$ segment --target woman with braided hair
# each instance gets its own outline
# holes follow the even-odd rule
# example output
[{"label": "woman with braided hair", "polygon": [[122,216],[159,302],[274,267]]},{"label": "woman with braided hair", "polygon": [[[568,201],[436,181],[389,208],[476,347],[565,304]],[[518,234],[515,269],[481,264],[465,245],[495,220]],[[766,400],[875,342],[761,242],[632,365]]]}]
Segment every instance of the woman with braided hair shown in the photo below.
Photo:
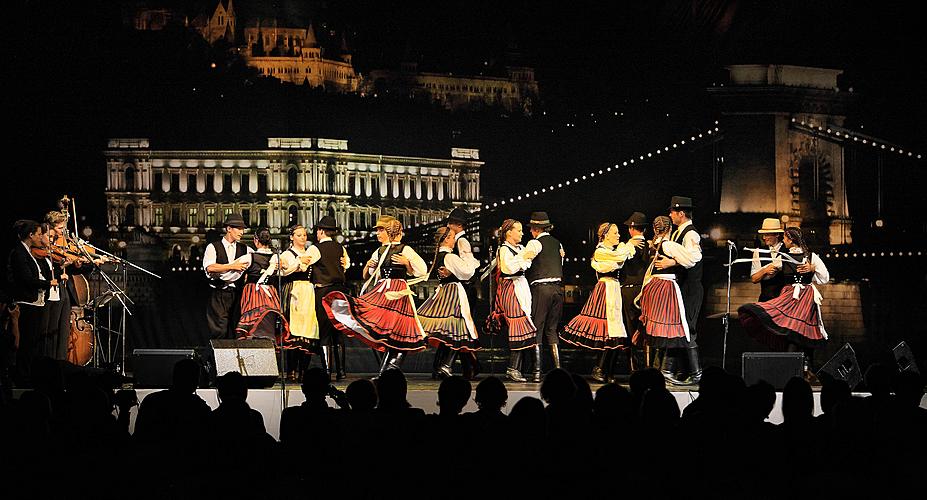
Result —
[{"label": "woman with braided hair", "polygon": [[801,230],[795,227],[785,228],[782,244],[787,248],[788,258],[782,258],[782,271],[786,284],[778,296],[768,301],[742,305],[738,310],[740,321],[748,333],[776,349],[805,353],[805,370],[813,370],[813,349],[826,343],[827,335],[822,320],[820,306],[822,298],[815,285],[826,284],[830,278],[828,270],[819,255],[809,250]]},{"label": "woman with braided hair", "polygon": [[671,240],[672,220],[667,216],[658,216],[653,221],[654,237],[653,244],[655,255],[647,270],[641,294],[639,298],[642,313],[640,319],[649,343],[654,351],[653,367],[659,367],[667,379],[674,380],[672,357],[666,354],[668,349],[687,347],[690,336],[681,290],[677,282],[676,266],[660,269],[654,266],[659,258],[672,259],[682,266],[692,262],[688,252],[681,244]]},{"label": "woman with braided hair", "polygon": [[[288,378],[292,381],[301,381],[303,372],[308,368],[312,353],[319,351],[319,328],[315,308],[315,290],[310,279],[314,260],[309,251],[311,245],[308,241],[308,235],[305,227],[298,224],[289,229],[291,246],[280,255],[283,287],[281,293],[281,302],[284,315],[288,320],[294,346],[299,348],[289,351],[287,360]],[[326,365],[326,369],[330,370],[331,366]]]},{"label": "woman with braided hair", "polygon": [[469,301],[462,282],[469,280],[476,271],[475,260],[468,261],[453,253],[455,233],[447,227],[443,226],[435,231],[436,256],[430,272],[438,277],[439,285],[435,293],[424,302],[418,310],[418,314],[429,344],[437,349],[435,355],[436,374],[442,379],[452,376],[452,363],[459,351],[464,353],[480,349],[475,326],[471,315]]},{"label": "woman with braided hair", "polygon": [[382,245],[373,254],[364,269],[363,276],[366,280],[359,297],[351,297],[340,291],[333,291],[323,298],[324,308],[333,325],[348,336],[356,337],[375,350],[387,353],[380,368],[381,375],[387,368],[398,368],[406,352],[418,351],[425,348],[424,332],[418,318],[409,285],[417,282],[428,275],[428,265],[412,248],[401,243],[403,231],[401,223],[393,217],[384,215],[379,218],[375,226],[377,239]]},{"label": "woman with braided hair", "polygon": [[497,287],[492,311],[487,319],[487,326],[490,331],[500,331],[503,319],[507,325],[510,355],[510,363],[505,375],[512,381],[527,382],[520,370],[522,350],[533,349],[537,344],[537,330],[531,318],[531,293],[525,274],[536,254],[527,249],[520,244],[523,237],[522,223],[511,219],[506,219],[498,230],[500,245],[496,255],[497,266],[495,280]]},{"label": "woman with braided hair", "polygon": [[[244,271],[245,282],[241,300],[241,317],[236,329],[239,339],[262,338],[275,340],[276,344],[287,348],[294,347],[290,342],[289,323],[283,315],[275,283],[279,266],[277,257],[271,249],[272,241],[270,230],[263,226],[256,231],[254,237],[255,251],[246,255],[242,260],[247,266]],[[281,330],[278,335],[275,321],[280,320]]]},{"label": "woman with braided hair", "polygon": [[591,260],[591,267],[596,271],[597,282],[580,313],[568,323],[559,337],[568,343],[589,349],[603,351],[598,368],[599,376],[611,366],[605,366],[611,359],[610,353],[625,346],[629,339],[623,320],[623,306],[618,275],[626,260],[634,256],[637,250],[632,243],[619,243],[618,226],[607,221],[597,227],[598,242]]}]

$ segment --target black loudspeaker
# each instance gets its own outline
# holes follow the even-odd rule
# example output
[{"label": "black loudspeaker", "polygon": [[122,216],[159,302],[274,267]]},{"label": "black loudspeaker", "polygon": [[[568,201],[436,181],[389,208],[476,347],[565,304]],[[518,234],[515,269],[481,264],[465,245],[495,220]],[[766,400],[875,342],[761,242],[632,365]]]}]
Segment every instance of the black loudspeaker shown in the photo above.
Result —
[{"label": "black loudspeaker", "polygon": [[249,387],[271,387],[275,382],[279,374],[274,342],[269,339],[253,339],[249,340],[210,340],[213,353],[215,375],[220,376],[226,373],[235,371],[241,373],[247,380]]},{"label": "black loudspeaker", "polygon": [[782,390],[792,377],[802,377],[804,370],[804,354],[800,352],[744,352],[742,356],[742,375],[746,385],[751,385],[761,380],[765,381],[778,390]]},{"label": "black loudspeaker", "polygon": [[916,373],[920,373],[914,357],[913,351],[903,340],[893,349],[893,353],[900,372],[910,371]]},{"label": "black loudspeaker", "polygon": [[855,352],[848,342],[817,372],[818,377],[821,378],[821,373],[826,373],[835,379],[845,381],[853,391],[862,380],[862,372],[860,368],[856,357]]},{"label": "black loudspeaker", "polygon": [[[133,363],[134,385],[137,387],[166,388],[171,386],[174,366],[178,361],[185,359],[196,359],[202,366],[202,360],[194,349],[133,349]],[[202,369],[200,378],[199,387],[205,387],[207,381],[205,369]]]}]

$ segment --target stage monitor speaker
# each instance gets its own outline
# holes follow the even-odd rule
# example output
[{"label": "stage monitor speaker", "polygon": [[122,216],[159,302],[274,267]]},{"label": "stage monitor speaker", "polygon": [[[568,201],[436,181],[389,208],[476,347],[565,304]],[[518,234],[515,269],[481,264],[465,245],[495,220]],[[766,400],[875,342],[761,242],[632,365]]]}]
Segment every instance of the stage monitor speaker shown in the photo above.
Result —
[{"label": "stage monitor speaker", "polygon": [[910,371],[916,373],[920,373],[914,357],[913,351],[903,340],[893,349],[893,353],[900,372]]},{"label": "stage monitor speaker", "polygon": [[849,343],[846,343],[817,373],[818,378],[821,378],[821,374],[827,374],[835,379],[845,381],[848,385],[850,390],[854,390],[862,380],[862,372],[860,368],[856,357],[855,352]]},{"label": "stage monitor speaker", "polygon": [[245,376],[250,387],[269,387],[274,384],[279,374],[275,347],[273,341],[268,339],[253,339],[251,340],[211,340],[210,344],[213,351],[214,365],[216,377],[235,370]]},{"label": "stage monitor speaker", "polygon": [[[194,349],[133,349],[133,365],[134,385],[138,387],[159,388],[166,388],[171,386],[174,366],[178,361],[185,359],[193,359],[199,361],[202,367],[202,360]],[[206,387],[207,379],[205,369],[202,369],[199,383],[199,387]]]},{"label": "stage monitor speaker", "polygon": [[782,390],[790,378],[803,376],[804,368],[804,354],[800,352],[744,352],[742,356],[742,375],[746,385],[751,385],[761,380],[765,381],[778,390]]}]

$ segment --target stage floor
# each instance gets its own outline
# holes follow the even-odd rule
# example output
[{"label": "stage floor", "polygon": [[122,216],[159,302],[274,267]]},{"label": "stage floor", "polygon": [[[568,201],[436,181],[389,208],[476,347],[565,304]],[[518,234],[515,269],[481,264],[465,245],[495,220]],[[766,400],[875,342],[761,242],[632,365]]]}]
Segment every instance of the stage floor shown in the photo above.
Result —
[{"label": "stage floor", "polygon": [[[278,383],[275,387],[264,389],[250,389],[248,395],[248,404],[263,415],[266,429],[275,438],[279,437],[280,414],[285,407],[300,405],[305,399],[297,383],[288,383],[285,387]],[[427,413],[437,413],[437,392],[440,381],[431,380],[430,375],[422,374],[407,374],[408,384],[408,401],[414,406],[422,409]],[[507,411],[519,400],[524,397],[539,397],[540,384],[505,382],[509,395],[507,404],[503,411]],[[683,387],[668,386],[681,411],[698,396],[697,390]],[[215,389],[200,389],[196,392],[213,408],[219,406]],[[775,406],[768,419],[771,423],[782,423],[781,403],[782,393],[778,392]],[[353,380],[372,377],[373,374],[350,376],[345,380],[333,384],[343,391]],[[163,389],[137,388],[138,397],[141,402],[147,395]],[[815,416],[821,413],[819,391],[817,387],[813,394]],[[466,412],[476,411],[477,407],[471,396],[470,400],[464,410]],[[133,430],[137,408],[132,411],[129,430]],[[591,383],[593,392],[603,384]],[[329,406],[335,407],[335,403],[329,399]],[[479,380],[472,382],[474,389]]]}]

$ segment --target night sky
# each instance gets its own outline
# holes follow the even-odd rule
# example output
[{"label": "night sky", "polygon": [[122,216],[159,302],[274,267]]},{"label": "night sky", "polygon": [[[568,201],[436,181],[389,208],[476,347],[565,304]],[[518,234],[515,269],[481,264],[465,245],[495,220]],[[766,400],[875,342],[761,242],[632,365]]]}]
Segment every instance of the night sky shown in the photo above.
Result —
[{"label": "night sky", "polygon": [[[241,0],[234,3],[240,16],[259,15],[295,20],[313,19],[321,41],[345,33],[354,52],[355,69],[396,68],[402,59],[415,58],[422,70],[491,74],[504,68],[506,50],[515,48],[536,73],[543,101],[531,118],[490,112],[453,114],[417,106],[389,96],[370,98],[331,95],[262,79],[192,36],[181,33],[135,33],[122,25],[120,2],[13,1],[8,8],[5,51],[7,118],[3,227],[22,217],[39,218],[64,192],[75,196],[88,223],[102,229],[105,208],[102,149],[107,137],[150,137],[154,148],[262,147],[270,135],[348,138],[351,151],[446,157],[451,145],[478,147],[486,164],[482,190],[491,200],[512,195],[512,183],[522,192],[603,167],[702,130],[718,118],[704,89],[725,80],[724,65],[742,63],[813,65],[846,70],[839,85],[860,95],[857,107],[847,119],[848,126],[918,151],[927,151],[927,142],[917,122],[927,109],[922,93],[927,77],[927,61],[922,49],[927,37],[910,5],[834,1],[574,2],[261,2]],[[556,219],[578,228],[577,235],[600,219],[624,217],[633,210],[662,211],[671,193],[691,188],[702,194],[710,185],[710,147],[670,156],[644,169],[569,193],[518,206],[511,215],[522,217],[533,209],[548,209]],[[886,162],[884,218],[909,231],[901,237],[924,240],[925,226],[907,220],[925,185],[922,161]],[[850,209],[854,217],[872,220],[876,204],[870,162],[855,166]],[[585,201],[566,211],[562,207],[579,197]]]}]

